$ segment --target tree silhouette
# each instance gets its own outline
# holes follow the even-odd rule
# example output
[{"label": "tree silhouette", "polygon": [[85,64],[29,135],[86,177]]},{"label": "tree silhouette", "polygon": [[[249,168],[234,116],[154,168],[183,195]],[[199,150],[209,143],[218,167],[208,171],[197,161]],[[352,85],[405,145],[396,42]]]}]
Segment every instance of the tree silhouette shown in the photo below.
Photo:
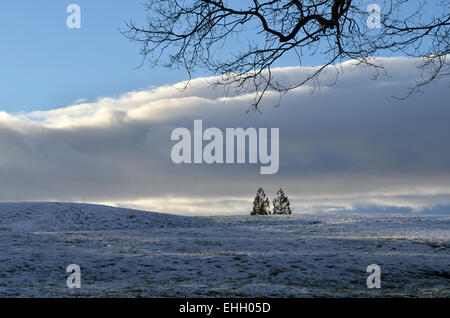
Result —
[{"label": "tree silhouette", "polygon": [[[130,39],[140,43],[142,57],[155,65],[161,65],[171,68],[184,68],[190,76],[198,68],[206,69],[213,75],[222,75],[214,84],[236,89],[236,93],[253,92],[255,97],[251,109],[257,110],[263,96],[269,90],[282,94],[312,81],[313,87],[320,85],[320,76],[325,69],[332,68],[339,75],[339,63],[353,58],[358,66],[363,64],[374,68],[377,73],[384,68],[372,57],[400,53],[404,56],[419,58],[422,77],[406,96],[418,91],[420,87],[450,74],[449,51],[450,18],[448,0],[378,0],[381,9],[378,21],[372,21],[373,0],[251,0],[234,1],[226,0],[146,0],[147,24],[139,27],[134,21],[127,22],[127,28],[123,33]],[[275,62],[289,54],[297,57],[300,66],[305,56],[318,55],[324,62],[322,66],[315,69],[308,75],[289,85],[279,83],[272,76],[271,69]],[[238,50],[237,39],[247,45],[245,50]],[[219,53],[225,49],[232,51],[225,58]]]},{"label": "tree silhouette", "polygon": [[273,200],[273,214],[292,214],[291,208],[290,207],[290,203],[287,196],[285,194],[281,187],[277,193],[277,197]]},{"label": "tree silhouette", "polygon": [[252,215],[270,215],[270,203],[263,189],[259,188],[257,192],[256,196],[254,200],[253,207],[251,214]]}]

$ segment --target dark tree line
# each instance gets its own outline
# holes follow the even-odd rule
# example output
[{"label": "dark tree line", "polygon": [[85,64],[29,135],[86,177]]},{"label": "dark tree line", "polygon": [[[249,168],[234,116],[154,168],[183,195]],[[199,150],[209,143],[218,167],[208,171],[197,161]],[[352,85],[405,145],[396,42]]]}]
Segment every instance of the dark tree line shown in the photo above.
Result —
[{"label": "dark tree line", "polygon": [[[264,94],[269,90],[283,94],[308,82],[319,85],[321,75],[326,68],[333,68],[339,74],[339,62],[351,59],[380,71],[382,67],[372,57],[400,52],[405,56],[420,58],[423,77],[405,96],[417,91],[420,87],[450,74],[449,51],[450,14],[448,0],[380,0],[376,1],[358,0],[246,0],[238,1],[216,0],[146,0],[147,24],[139,26],[131,20],[123,33],[129,38],[141,44],[141,55],[153,64],[174,68],[184,68],[190,76],[196,69],[201,68],[221,77],[215,84],[234,88],[236,93],[255,92],[255,100],[251,107],[256,110]],[[296,55],[300,66],[304,57],[313,54],[321,56],[325,63],[294,84],[285,87],[273,78],[271,70],[275,62],[289,54]],[[379,28],[373,29],[368,21],[370,13],[366,10],[371,3],[377,3],[381,8]],[[238,37],[247,47],[234,50],[225,58],[216,53],[224,49],[234,48]]]},{"label": "dark tree line", "polygon": [[271,215],[269,214],[277,215],[292,214],[292,211],[290,207],[290,203],[287,196],[285,195],[283,190],[279,189],[276,197],[273,201],[273,208],[271,212],[270,207],[270,202],[263,189],[259,188],[256,195],[253,203],[253,207],[251,215]]}]

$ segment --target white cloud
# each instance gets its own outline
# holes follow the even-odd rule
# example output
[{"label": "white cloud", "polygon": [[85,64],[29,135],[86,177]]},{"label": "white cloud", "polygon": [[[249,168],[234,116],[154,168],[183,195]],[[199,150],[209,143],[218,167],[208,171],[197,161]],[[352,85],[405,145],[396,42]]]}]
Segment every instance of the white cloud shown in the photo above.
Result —
[{"label": "white cloud", "polygon": [[[223,89],[210,87],[211,78],[193,79],[188,90],[180,91],[179,86],[167,86],[141,91],[131,92],[117,98],[100,98],[92,103],[81,100],[79,104],[54,110],[14,114],[0,113],[0,201],[50,200],[104,202],[166,212],[189,213],[247,213],[255,190],[261,185],[272,195],[281,185],[291,197],[297,209],[321,207],[352,207],[358,205],[386,205],[410,207],[417,210],[439,204],[450,204],[450,148],[447,143],[450,136],[450,115],[448,82],[433,83],[423,92],[403,101],[391,98],[406,94],[418,76],[414,60],[403,58],[380,59],[389,73],[375,81],[370,79],[374,72],[364,68],[355,69],[351,62],[344,63],[338,84],[330,86],[336,76],[332,70],[323,76],[321,89],[310,95],[311,86],[296,89],[282,99],[282,107],[274,108],[279,95],[268,96],[262,106],[263,115],[246,112],[252,99],[250,95],[237,96],[232,94],[223,99]],[[228,165],[214,166],[174,165],[170,160],[171,130],[179,126],[192,129],[193,119],[202,119],[205,127],[280,127],[280,172],[273,176],[259,176],[259,165]],[[282,82],[294,82],[312,71],[307,68],[290,67],[273,70],[274,75]]]}]

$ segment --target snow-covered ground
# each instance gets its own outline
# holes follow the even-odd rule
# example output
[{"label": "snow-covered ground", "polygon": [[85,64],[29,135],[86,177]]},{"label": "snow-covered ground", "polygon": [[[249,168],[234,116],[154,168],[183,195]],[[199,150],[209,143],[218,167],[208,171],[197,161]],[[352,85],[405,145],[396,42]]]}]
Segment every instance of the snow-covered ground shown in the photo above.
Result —
[{"label": "snow-covered ground", "polygon": [[[390,214],[315,214],[286,217],[187,217],[84,204],[56,203],[2,203],[0,209],[0,297],[71,297],[75,296],[116,297],[177,297],[255,296],[282,297],[343,296],[401,296],[450,297],[450,215]],[[381,289],[368,289],[366,285],[366,266],[376,263],[381,266]],[[66,266],[77,263],[81,268],[81,289],[67,289],[66,284]]]}]

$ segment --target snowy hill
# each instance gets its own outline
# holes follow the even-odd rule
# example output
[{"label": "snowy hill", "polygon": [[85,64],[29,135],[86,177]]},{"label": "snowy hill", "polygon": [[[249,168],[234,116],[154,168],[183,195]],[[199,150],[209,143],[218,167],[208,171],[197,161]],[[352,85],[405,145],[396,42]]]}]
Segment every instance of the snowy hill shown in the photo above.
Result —
[{"label": "snowy hill", "polygon": [[34,231],[39,231],[43,232],[50,231],[108,230],[143,229],[169,227],[187,227],[207,223],[206,220],[196,218],[179,216],[161,213],[139,211],[135,210],[98,205],[88,204],[64,203],[0,203],[0,214],[1,226],[17,230]]},{"label": "snowy hill", "polygon": [[[339,213],[257,217],[242,216],[226,217],[187,217],[86,204],[60,203],[1,203],[0,211],[0,297],[199,297],[234,296],[253,297],[258,296],[281,297],[350,296],[360,297],[375,296],[409,296],[450,297],[450,215]],[[378,264],[381,268],[382,289],[368,289],[366,285],[366,269],[369,264]],[[68,290],[66,267],[71,264],[80,265],[82,288]]]}]

